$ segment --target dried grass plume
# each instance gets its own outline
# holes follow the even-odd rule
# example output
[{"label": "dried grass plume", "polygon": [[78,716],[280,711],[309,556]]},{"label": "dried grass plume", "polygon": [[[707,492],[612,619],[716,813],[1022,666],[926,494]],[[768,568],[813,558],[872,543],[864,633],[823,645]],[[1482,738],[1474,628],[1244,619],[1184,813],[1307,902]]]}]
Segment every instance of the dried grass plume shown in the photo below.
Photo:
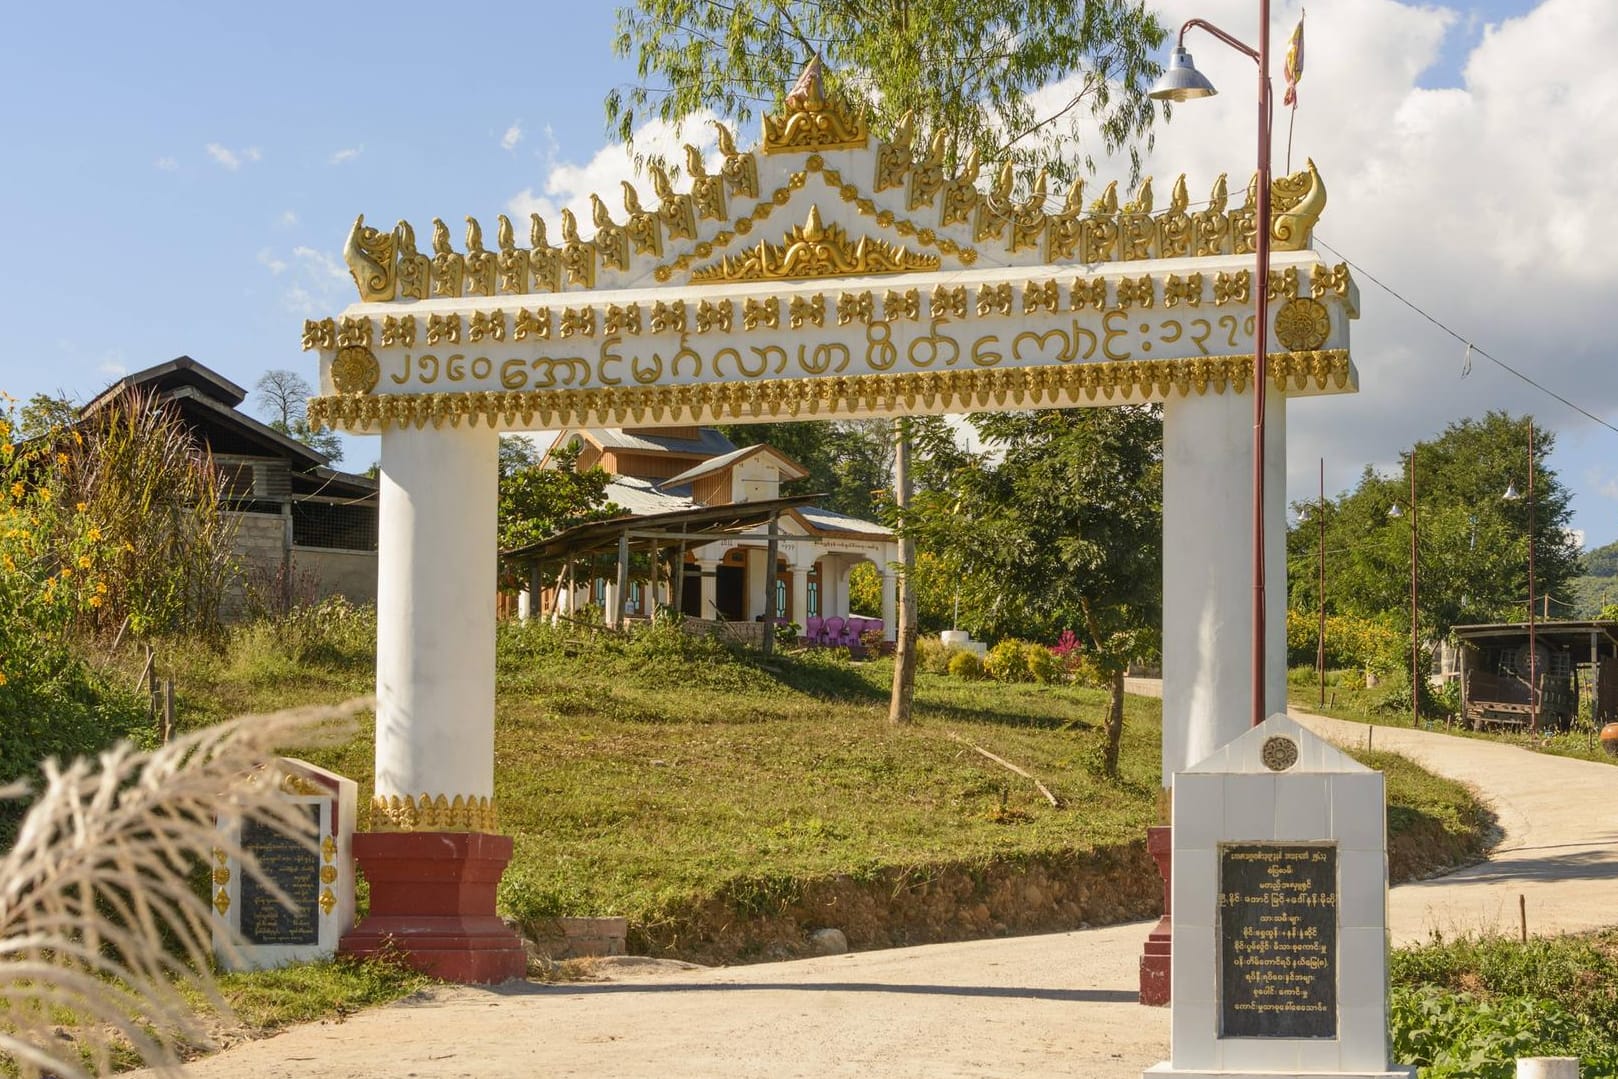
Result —
[{"label": "dried grass plume", "polygon": [[[333,707],[313,707],[246,717],[190,733],[151,753],[121,742],[92,761],[83,757],[64,766],[47,760],[35,803],[23,821],[15,846],[0,859],[0,1059],[14,1059],[23,1076],[51,1075],[74,1079],[108,1071],[115,1046],[126,1043],[147,1064],[164,1070],[177,1065],[183,1047],[209,1044],[208,1029],[184,991],[194,987],[222,1014],[230,1014],[212,977],[212,917],[206,891],[195,890],[191,879],[215,849],[225,850],[270,889],[254,862],[214,827],[217,815],[256,820],[315,845],[309,819],[275,791],[277,777],[262,767],[282,746],[315,744],[342,735],[354,714],[372,703],[359,698]],[[0,791],[0,797],[23,797],[30,788],[19,783]]]}]

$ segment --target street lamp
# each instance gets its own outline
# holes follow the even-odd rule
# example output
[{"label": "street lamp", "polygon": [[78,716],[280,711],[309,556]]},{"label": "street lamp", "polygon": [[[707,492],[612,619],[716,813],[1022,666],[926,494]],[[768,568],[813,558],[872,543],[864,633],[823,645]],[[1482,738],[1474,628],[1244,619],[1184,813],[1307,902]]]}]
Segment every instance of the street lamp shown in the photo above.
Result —
[{"label": "street lamp", "polygon": [[1255,305],[1255,342],[1253,372],[1253,570],[1252,655],[1251,660],[1252,726],[1264,722],[1266,681],[1264,473],[1268,292],[1270,257],[1271,153],[1271,93],[1268,72],[1269,44],[1269,0],[1259,0],[1259,46],[1255,49],[1203,19],[1190,19],[1181,27],[1168,68],[1149,94],[1153,99],[1179,102],[1212,96],[1217,92],[1209,80],[1197,70],[1184,44],[1186,31],[1196,26],[1255,61],[1258,66],[1258,133],[1254,247],[1256,271],[1252,287]]},{"label": "street lamp", "polygon": [[[1419,646],[1418,581],[1418,523],[1416,491],[1415,451],[1413,447],[1409,459],[1410,491],[1409,499],[1410,515],[1410,586],[1412,726],[1419,727]],[[1389,510],[1388,517],[1396,519],[1403,516],[1396,502]]]}]

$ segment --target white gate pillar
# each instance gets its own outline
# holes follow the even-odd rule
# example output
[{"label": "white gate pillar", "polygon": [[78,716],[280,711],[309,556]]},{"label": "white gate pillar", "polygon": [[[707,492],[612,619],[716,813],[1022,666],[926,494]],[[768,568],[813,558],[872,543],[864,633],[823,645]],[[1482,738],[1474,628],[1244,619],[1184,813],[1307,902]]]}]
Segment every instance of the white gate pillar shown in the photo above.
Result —
[{"label": "white gate pillar", "polygon": [[512,853],[512,839],[497,832],[493,795],[496,586],[497,433],[492,426],[461,426],[421,428],[391,427],[382,433],[379,507],[376,762],[370,832],[354,834],[353,851],[371,884],[371,914],[340,941],[341,952],[365,957],[408,940],[410,963],[441,977],[464,982],[496,982],[522,975],[526,960],[522,944],[494,913],[495,886]]},{"label": "white gate pillar", "polygon": [[[1250,393],[1213,393],[1168,399],[1164,406],[1163,578],[1163,707],[1162,784],[1169,787],[1174,773],[1198,762],[1251,726],[1252,555],[1252,398]],[[1267,397],[1265,493],[1266,583],[1266,715],[1285,710],[1286,653],[1285,648],[1285,398],[1272,390]]]},{"label": "white gate pillar", "polygon": [[746,619],[751,620],[765,613],[769,588],[773,588],[773,573],[767,565],[766,551],[762,548],[743,548],[745,563],[745,605],[743,611]]},{"label": "white gate pillar", "polygon": [[807,625],[808,597],[808,579],[809,565],[791,564],[790,569],[791,575],[790,620],[795,623],[803,630]]}]

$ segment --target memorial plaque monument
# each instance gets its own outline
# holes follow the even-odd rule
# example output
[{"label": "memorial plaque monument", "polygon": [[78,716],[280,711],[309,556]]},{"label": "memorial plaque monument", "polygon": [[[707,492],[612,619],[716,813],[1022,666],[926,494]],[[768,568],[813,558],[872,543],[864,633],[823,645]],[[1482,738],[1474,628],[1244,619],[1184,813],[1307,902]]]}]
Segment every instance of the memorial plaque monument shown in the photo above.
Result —
[{"label": "memorial plaque monument", "polygon": [[1218,964],[1220,993],[1220,1032],[1222,1037],[1335,1037],[1337,1032],[1336,848],[1330,845],[1227,844],[1220,849]]},{"label": "memorial plaque monument", "polygon": [[[280,758],[270,766],[278,769],[281,795],[307,811],[311,827],[307,837],[290,836],[259,822],[220,818],[217,829],[231,840],[214,851],[212,876],[216,956],[226,969],[258,969],[334,955],[340,937],[354,922],[354,890],[351,848],[357,793],[354,781],[294,758]],[[232,846],[252,856],[259,872],[257,876],[228,853]],[[314,836],[315,848],[308,846],[308,836]],[[275,889],[291,902],[284,904]]]},{"label": "memorial plaque monument", "polygon": [[1266,1076],[1410,1079],[1414,1070],[1390,1063],[1388,1055],[1385,796],[1382,774],[1368,769],[1283,715],[1275,715],[1173,779],[1171,1059],[1146,1070],[1148,1079],[1255,1079]]}]

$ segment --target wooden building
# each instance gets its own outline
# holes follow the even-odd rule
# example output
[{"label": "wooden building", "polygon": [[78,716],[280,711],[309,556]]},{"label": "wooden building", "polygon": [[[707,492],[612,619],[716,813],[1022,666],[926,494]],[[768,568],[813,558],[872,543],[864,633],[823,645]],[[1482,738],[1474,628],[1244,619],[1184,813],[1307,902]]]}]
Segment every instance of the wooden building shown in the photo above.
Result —
[{"label": "wooden building", "polygon": [[[1591,717],[1597,726],[1618,720],[1618,621],[1547,621],[1534,624],[1532,658],[1530,665],[1530,628],[1527,622],[1455,626],[1452,633],[1459,646],[1459,671],[1462,688],[1462,717],[1475,729],[1491,726],[1530,726],[1564,730],[1574,721],[1583,702],[1589,701]],[[1529,693],[1530,666],[1538,693]]]}]

